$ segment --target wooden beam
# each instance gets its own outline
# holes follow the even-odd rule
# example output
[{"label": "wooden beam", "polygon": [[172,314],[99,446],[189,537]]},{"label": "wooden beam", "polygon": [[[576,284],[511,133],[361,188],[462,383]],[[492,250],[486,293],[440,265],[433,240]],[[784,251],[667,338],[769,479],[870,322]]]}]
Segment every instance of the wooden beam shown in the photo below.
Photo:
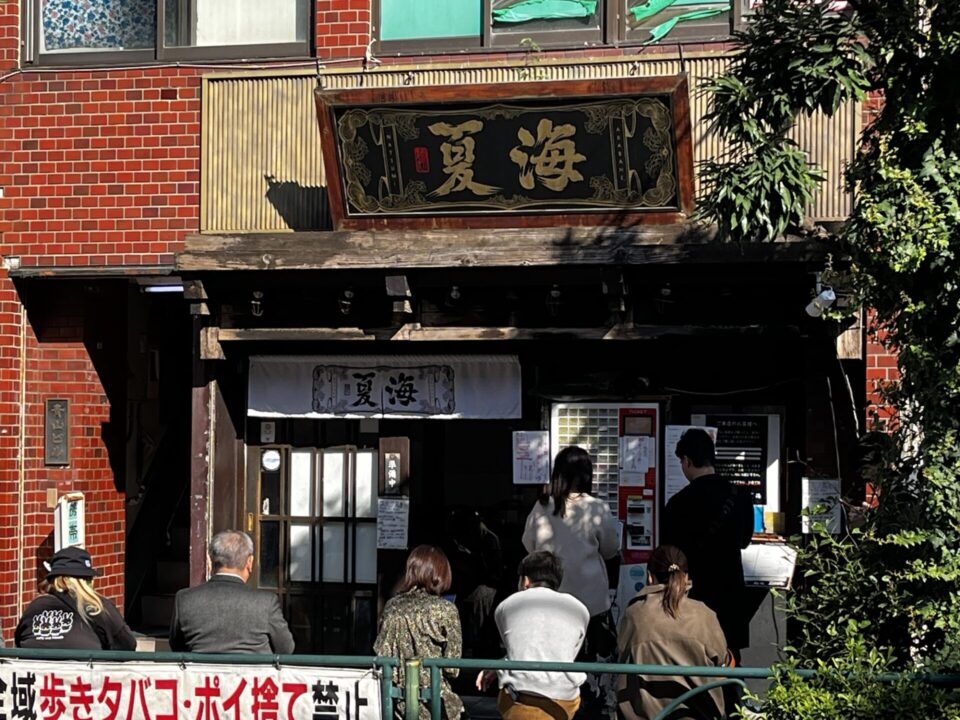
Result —
[{"label": "wooden beam", "polygon": [[208,327],[202,327],[200,331],[200,356],[202,360],[222,360],[227,358],[219,341],[219,334],[220,328],[213,326]]},{"label": "wooden beam", "polygon": [[[204,328],[208,331],[215,330],[218,349],[224,342],[265,341],[288,341],[292,342],[377,340],[406,341],[534,341],[549,338],[573,338],[581,340],[641,340],[672,336],[694,336],[753,335],[776,330],[762,325],[732,326],[665,325],[640,325],[622,324],[606,327],[425,326],[417,323],[406,323],[396,330],[384,329],[338,328]],[[795,328],[781,328],[785,335]],[[206,336],[207,341],[212,342],[213,335]],[[203,359],[219,359],[212,356]]]},{"label": "wooden beam", "polygon": [[363,340],[377,340],[375,335],[359,328],[218,328],[218,339],[219,343],[245,341],[311,341],[346,340],[350,341]]},{"label": "wooden beam", "polygon": [[390,339],[396,341],[493,341],[516,340],[535,340],[550,337],[569,337],[579,339],[602,339],[607,332],[607,328],[529,328],[507,327],[423,327],[418,323],[409,323],[402,326]]},{"label": "wooden beam", "polygon": [[714,242],[713,232],[686,225],[665,226],[544,228],[452,231],[446,230],[345,231],[236,235],[190,235],[176,261],[178,272],[255,270],[383,269],[466,267],[523,267],[577,265],[631,265],[697,263],[758,263],[765,262],[822,263],[830,248],[822,241],[790,236],[781,242],[738,245]]}]

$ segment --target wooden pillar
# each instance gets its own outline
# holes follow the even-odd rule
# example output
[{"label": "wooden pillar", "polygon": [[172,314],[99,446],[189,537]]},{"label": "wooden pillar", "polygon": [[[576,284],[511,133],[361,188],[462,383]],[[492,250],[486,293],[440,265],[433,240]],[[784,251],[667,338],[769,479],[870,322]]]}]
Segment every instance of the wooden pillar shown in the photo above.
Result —
[{"label": "wooden pillar", "polygon": [[193,317],[193,373],[191,395],[190,480],[190,545],[189,554],[190,586],[198,585],[205,581],[207,573],[208,512],[210,455],[212,450],[210,429],[211,421],[211,384],[207,379],[206,369],[200,353],[200,335],[202,320],[198,315]]}]

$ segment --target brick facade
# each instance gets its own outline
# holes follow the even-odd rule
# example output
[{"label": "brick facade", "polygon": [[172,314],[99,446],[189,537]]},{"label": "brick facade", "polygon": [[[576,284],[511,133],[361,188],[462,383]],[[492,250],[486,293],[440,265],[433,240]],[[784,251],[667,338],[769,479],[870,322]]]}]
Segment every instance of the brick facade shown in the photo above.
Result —
[{"label": "brick facade", "polygon": [[[0,2],[0,188],[0,256],[19,258],[22,267],[169,266],[187,233],[198,231],[200,166],[200,79],[203,67],[159,65],[127,69],[18,69],[19,2]],[[76,490],[86,493],[88,546],[104,573],[98,587],[122,607],[124,587],[125,503],[123,489],[117,490],[102,433],[111,408],[79,327],[44,333],[40,341],[29,323],[22,343],[22,305],[13,281],[0,270],[0,511],[9,520],[0,527],[0,635],[10,645],[17,616],[18,575],[22,573],[23,603],[34,596],[42,559],[49,554],[52,541],[52,512],[47,506],[47,489]],[[371,38],[371,0],[316,0],[316,56],[322,62],[360,62]],[[71,399],[71,461],[68,468],[48,468],[43,465],[43,402],[54,395]],[[892,357],[871,342],[868,382],[891,379]],[[614,48],[543,54],[563,57],[623,53]],[[20,548],[17,522],[20,480],[23,480],[24,543]],[[483,54],[484,61],[506,57],[507,53]],[[25,399],[25,423],[20,426],[21,398]],[[690,53],[705,46],[687,46]]]}]

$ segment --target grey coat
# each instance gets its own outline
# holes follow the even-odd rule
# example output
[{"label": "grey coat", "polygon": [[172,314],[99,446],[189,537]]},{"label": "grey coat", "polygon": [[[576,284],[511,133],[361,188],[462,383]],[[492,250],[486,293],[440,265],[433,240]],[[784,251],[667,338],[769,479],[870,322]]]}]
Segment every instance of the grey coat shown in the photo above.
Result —
[{"label": "grey coat", "polygon": [[217,574],[201,585],[177,592],[170,632],[170,650],[212,653],[291,654],[294,648],[294,641],[283,616],[278,598],[275,594],[250,588],[237,575]]}]

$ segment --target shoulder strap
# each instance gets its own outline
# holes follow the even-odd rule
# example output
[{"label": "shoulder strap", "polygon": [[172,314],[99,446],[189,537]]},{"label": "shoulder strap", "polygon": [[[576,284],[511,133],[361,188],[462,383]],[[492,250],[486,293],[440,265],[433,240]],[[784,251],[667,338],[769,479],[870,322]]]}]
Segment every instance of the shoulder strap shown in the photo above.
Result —
[{"label": "shoulder strap", "polygon": [[[91,627],[99,639],[102,649],[107,650],[112,647],[105,628],[96,621],[96,616],[92,617],[88,617],[80,611],[72,596],[68,593],[55,592],[51,594],[71,610],[74,614]],[[105,606],[101,612],[107,612]]]}]

